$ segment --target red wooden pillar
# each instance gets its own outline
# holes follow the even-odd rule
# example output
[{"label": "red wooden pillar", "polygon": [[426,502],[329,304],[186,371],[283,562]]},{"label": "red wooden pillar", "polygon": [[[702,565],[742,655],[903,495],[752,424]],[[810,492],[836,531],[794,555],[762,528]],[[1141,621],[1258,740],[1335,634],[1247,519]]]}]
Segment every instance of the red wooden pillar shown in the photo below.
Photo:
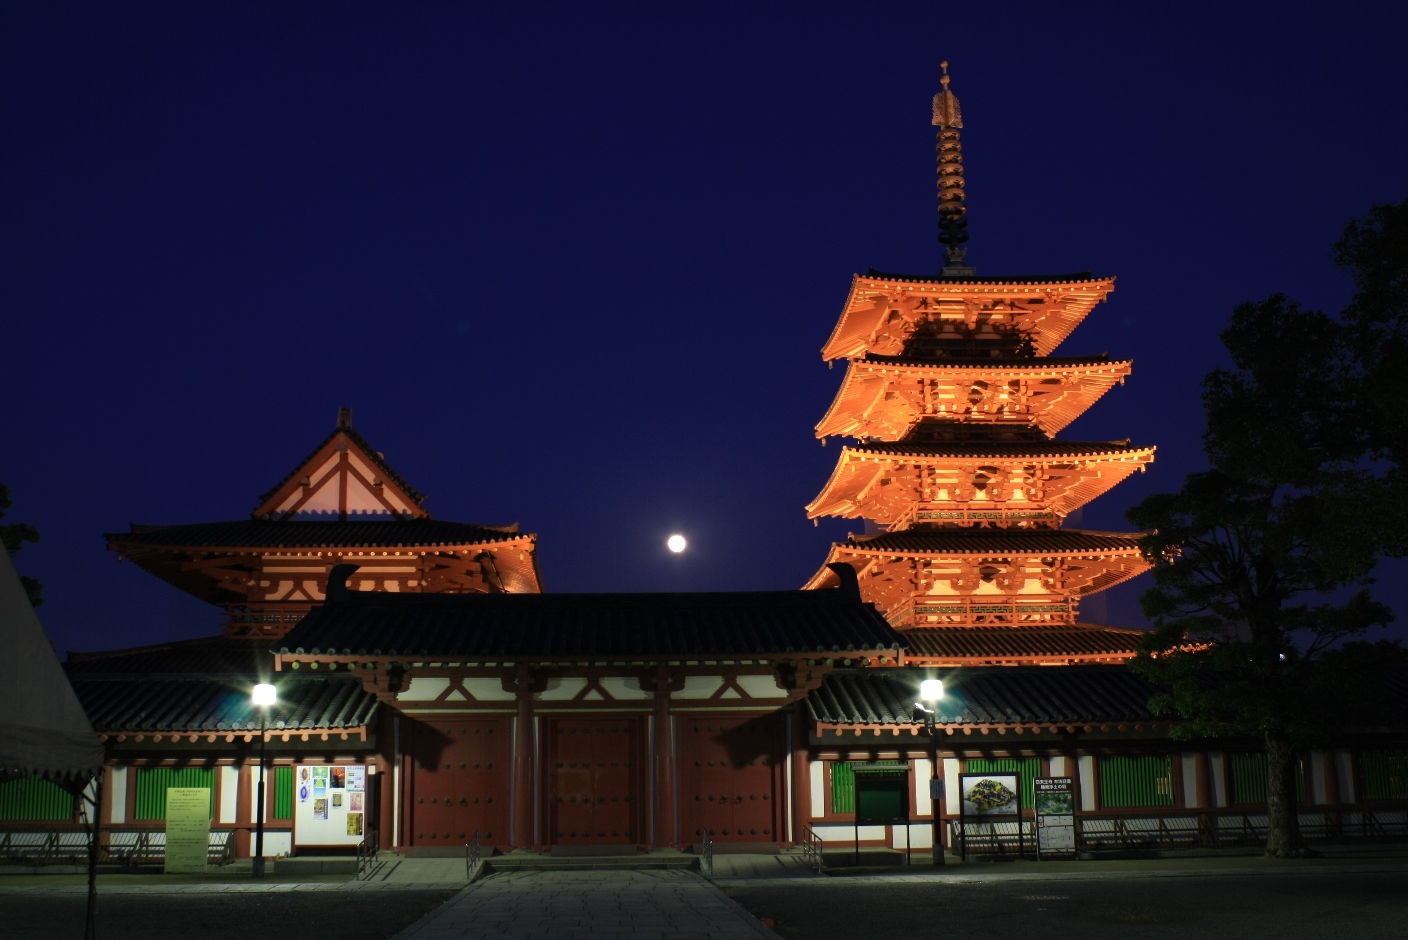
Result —
[{"label": "red wooden pillar", "polygon": [[809,824],[811,818],[809,752],[809,732],[804,701],[799,699],[792,704],[792,735],[790,797],[792,823],[789,841],[794,844],[802,841],[805,826]]},{"label": "red wooden pillar", "polygon": [[653,747],[654,753],[653,784],[654,796],[652,840],[655,847],[663,847],[675,844],[678,838],[675,832],[675,785],[673,761],[673,739],[669,706],[670,702],[670,685],[668,672],[662,667],[657,671],[655,696]]},{"label": "red wooden pillar", "polygon": [[246,761],[239,761],[237,765],[239,770],[237,789],[236,826],[236,858],[252,858],[251,827],[253,823],[251,812],[252,794],[250,767]]},{"label": "red wooden pillar", "polygon": [[532,706],[532,692],[527,674],[520,674],[517,684],[517,719],[515,723],[514,764],[514,811],[512,843],[515,848],[527,848],[532,846],[534,837],[535,790],[533,785],[534,745]]}]

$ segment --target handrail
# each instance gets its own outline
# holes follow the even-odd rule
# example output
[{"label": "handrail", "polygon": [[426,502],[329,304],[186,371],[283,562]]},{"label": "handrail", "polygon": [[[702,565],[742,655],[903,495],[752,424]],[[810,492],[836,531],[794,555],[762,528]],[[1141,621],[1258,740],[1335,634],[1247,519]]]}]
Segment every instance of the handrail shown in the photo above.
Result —
[{"label": "handrail", "polygon": [[479,830],[475,830],[470,842],[466,844],[466,881],[472,880],[477,869],[481,862],[481,855],[482,849]]},{"label": "handrail", "polygon": [[357,845],[357,880],[369,879],[374,870],[375,863],[379,853],[379,838],[377,829],[371,828],[366,831],[363,840]]},{"label": "handrail", "polygon": [[802,840],[800,846],[803,857],[811,868],[819,875],[823,874],[824,863],[823,848],[823,843],[810,825],[802,824]]}]

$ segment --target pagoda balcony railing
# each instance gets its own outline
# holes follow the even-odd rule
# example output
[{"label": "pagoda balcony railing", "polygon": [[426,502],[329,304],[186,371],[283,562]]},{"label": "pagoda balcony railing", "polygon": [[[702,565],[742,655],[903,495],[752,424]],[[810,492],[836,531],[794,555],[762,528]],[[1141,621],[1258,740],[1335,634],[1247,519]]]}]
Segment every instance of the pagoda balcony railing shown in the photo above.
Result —
[{"label": "pagoda balcony railing", "polygon": [[927,624],[950,626],[1020,626],[1025,624],[1074,623],[1077,616],[1077,604],[1072,599],[1047,596],[1031,598],[998,596],[956,597],[923,595],[904,599],[885,610],[891,624],[921,626]]},{"label": "pagoda balcony railing", "polygon": [[1053,511],[1045,509],[995,507],[975,508],[969,506],[958,508],[950,506],[941,508],[923,504],[912,504],[901,516],[885,527],[889,531],[898,531],[911,528],[917,525],[952,525],[997,524],[1005,526],[1024,525],[1028,526],[1059,527],[1062,518]]},{"label": "pagoda balcony railing", "polygon": [[291,630],[311,609],[311,604],[292,604],[273,602],[247,602],[242,604],[226,605],[226,615],[223,627],[227,634],[244,636],[255,635],[280,636]]}]

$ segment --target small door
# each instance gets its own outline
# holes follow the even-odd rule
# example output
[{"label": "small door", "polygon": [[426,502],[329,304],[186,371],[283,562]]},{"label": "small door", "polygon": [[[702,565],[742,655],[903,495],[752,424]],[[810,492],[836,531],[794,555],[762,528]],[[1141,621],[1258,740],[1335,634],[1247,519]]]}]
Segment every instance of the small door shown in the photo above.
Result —
[{"label": "small door", "polygon": [[462,846],[477,830],[484,844],[507,840],[511,743],[506,719],[481,719],[465,717],[411,723],[413,766],[410,797],[411,807],[410,845]]},{"label": "small door", "polygon": [[783,748],[784,716],[775,714],[752,718],[724,715],[680,715],[678,721],[682,839],[699,839],[707,831],[716,842],[778,842],[778,769]]},{"label": "small door", "polygon": [[642,840],[638,822],[642,808],[637,794],[641,768],[637,753],[639,719],[609,718],[585,719],[554,719],[549,722],[548,760],[550,784],[548,795],[553,843],[566,845],[631,844]]}]

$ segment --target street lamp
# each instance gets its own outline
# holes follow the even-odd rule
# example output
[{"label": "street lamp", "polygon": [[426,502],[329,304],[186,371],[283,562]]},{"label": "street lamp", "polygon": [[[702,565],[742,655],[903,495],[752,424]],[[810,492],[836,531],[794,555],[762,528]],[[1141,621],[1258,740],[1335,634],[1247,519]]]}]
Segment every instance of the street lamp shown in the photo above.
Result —
[{"label": "street lamp", "polygon": [[262,683],[254,685],[251,697],[252,704],[260,710],[260,733],[259,772],[256,808],[256,836],[254,857],[252,861],[252,875],[256,878],[263,878],[265,870],[264,846],[263,842],[265,807],[265,750],[267,734],[267,720],[269,708],[277,703],[277,690],[272,684]]},{"label": "street lamp", "polygon": [[939,866],[945,864],[941,830],[940,797],[938,785],[938,753],[935,703],[944,696],[943,682],[939,679],[929,678],[921,682],[919,688],[919,701],[915,701],[916,720],[922,720],[930,739],[931,749],[931,771],[930,788],[932,823],[932,835],[931,840],[933,864]]}]

